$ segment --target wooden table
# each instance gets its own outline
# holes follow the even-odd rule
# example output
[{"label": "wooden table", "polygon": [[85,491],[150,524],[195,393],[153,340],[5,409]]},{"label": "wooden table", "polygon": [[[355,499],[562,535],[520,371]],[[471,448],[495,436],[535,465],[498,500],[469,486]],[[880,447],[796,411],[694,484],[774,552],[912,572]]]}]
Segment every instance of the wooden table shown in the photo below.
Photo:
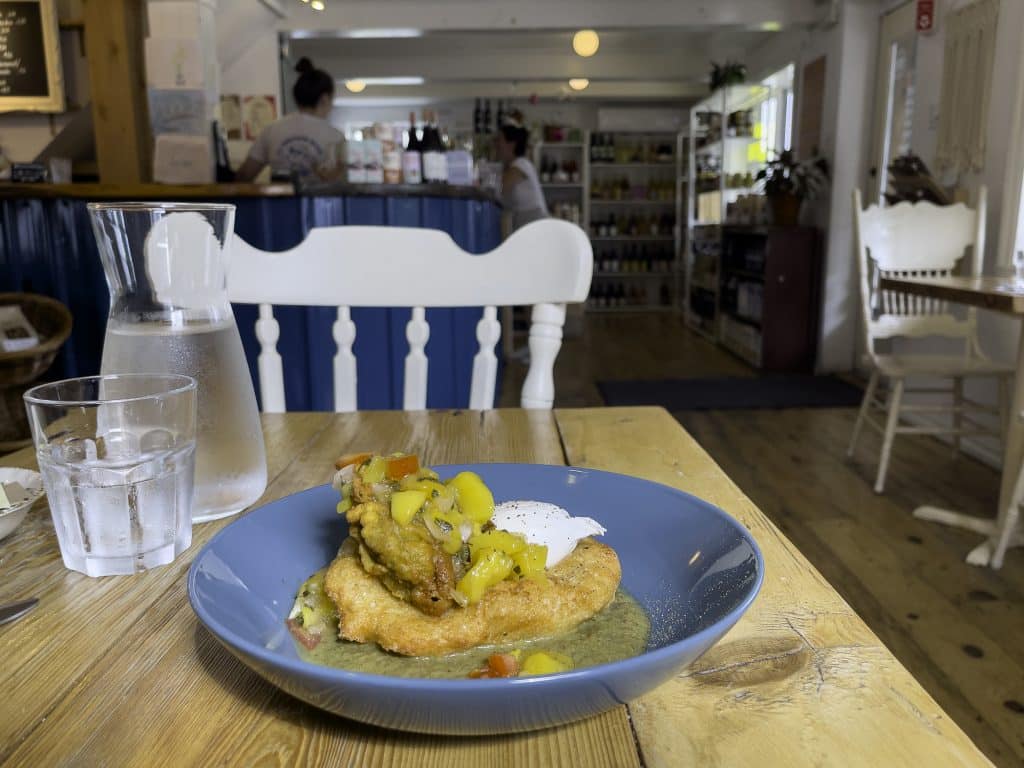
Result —
[{"label": "wooden table", "polygon": [[[136,576],[92,579],[62,568],[49,515],[41,501],[21,529],[0,544],[0,603],[38,595],[40,607],[19,622],[0,627],[0,691],[0,766],[270,765],[535,766],[778,766],[821,765],[868,766],[991,765],[813,567],[664,410],[653,408],[607,408],[553,411],[296,413],[264,416],[270,481],[263,502],[327,481],[335,456],[353,449],[411,450],[430,464],[499,460],[587,466],[637,475],[695,493],[724,508],[752,531],[766,558],[766,581],[752,609],[718,645],[675,679],[629,705],[588,720],[535,733],[489,738],[434,737],[373,729],[323,712],[285,695],[237,661],[198,622],[187,601],[185,579],[192,556],[231,519],[197,526],[190,551],[172,565]],[[25,450],[0,463],[33,467],[33,456]]]},{"label": "wooden table", "polygon": [[[1009,421],[1006,427],[1000,491],[997,513],[993,518],[982,518],[926,505],[913,510],[916,517],[977,532],[986,536],[986,540],[965,556],[969,564],[1001,568],[1008,547],[1024,546],[1024,536],[1018,527],[1018,510],[1014,502],[1015,488],[1024,460],[1024,424],[1020,417],[1024,409],[1024,332],[1018,341],[1018,354]],[[989,309],[1024,319],[1024,287],[1013,278],[952,276],[939,278],[886,277],[881,279],[880,288]]]}]

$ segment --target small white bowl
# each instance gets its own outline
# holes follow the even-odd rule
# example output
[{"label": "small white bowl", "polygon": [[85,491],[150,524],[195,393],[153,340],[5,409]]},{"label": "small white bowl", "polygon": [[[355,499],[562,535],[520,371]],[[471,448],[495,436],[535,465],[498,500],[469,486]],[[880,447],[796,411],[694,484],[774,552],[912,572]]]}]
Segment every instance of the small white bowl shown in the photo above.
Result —
[{"label": "small white bowl", "polygon": [[22,523],[29,509],[43,494],[42,478],[39,473],[29,470],[17,468],[0,467],[0,482],[19,482],[29,494],[30,498],[8,509],[0,511],[0,539],[7,537]]}]

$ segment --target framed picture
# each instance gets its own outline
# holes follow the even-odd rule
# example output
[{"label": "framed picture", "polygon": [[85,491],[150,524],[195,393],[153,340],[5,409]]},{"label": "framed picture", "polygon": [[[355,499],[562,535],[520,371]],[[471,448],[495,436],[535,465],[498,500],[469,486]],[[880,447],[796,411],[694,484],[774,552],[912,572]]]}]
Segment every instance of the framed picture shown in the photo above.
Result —
[{"label": "framed picture", "polygon": [[246,139],[252,141],[256,140],[264,127],[277,119],[276,99],[272,94],[263,96],[244,96],[242,104],[244,135]]},{"label": "framed picture", "polygon": [[63,112],[65,107],[60,45],[55,0],[0,0],[0,112],[20,110],[47,112]]}]

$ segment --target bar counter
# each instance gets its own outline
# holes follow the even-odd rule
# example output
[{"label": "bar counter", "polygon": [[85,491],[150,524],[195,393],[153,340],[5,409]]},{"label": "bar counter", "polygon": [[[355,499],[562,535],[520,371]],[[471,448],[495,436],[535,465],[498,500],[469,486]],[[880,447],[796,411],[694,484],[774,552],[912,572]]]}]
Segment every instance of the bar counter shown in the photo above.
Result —
[{"label": "bar counter", "polygon": [[[75,320],[72,335],[46,378],[97,374],[110,298],[86,209],[89,200],[230,202],[236,206],[235,234],[258,248],[274,251],[287,250],[302,241],[311,228],[338,225],[374,225],[434,228],[445,231],[464,249],[475,254],[488,251],[500,244],[500,206],[492,193],[478,188],[441,185],[368,185],[331,182],[296,189],[288,183],[198,185],[0,184],[0,291],[26,291],[50,296],[67,304]],[[286,402],[289,410],[333,410],[332,368],[334,308],[275,307],[281,331],[278,347],[284,361]],[[400,408],[408,309],[353,309],[357,330],[355,353],[359,362],[358,404],[361,409]],[[427,349],[429,361],[428,408],[466,407],[469,397],[469,376],[476,347],[475,328],[481,310],[471,308],[427,311],[431,334]],[[257,392],[255,323],[258,308],[250,305],[233,306]]]}]

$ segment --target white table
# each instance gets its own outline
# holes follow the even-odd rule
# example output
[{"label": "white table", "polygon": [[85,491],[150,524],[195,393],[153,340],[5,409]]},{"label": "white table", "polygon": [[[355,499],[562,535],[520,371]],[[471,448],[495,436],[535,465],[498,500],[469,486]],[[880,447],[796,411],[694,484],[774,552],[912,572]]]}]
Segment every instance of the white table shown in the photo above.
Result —
[{"label": "white table", "polygon": [[[986,536],[986,540],[967,555],[966,559],[969,564],[1001,568],[1008,547],[1024,546],[1024,538],[1018,526],[1019,508],[1014,502],[1018,480],[1024,458],[1024,422],[1019,418],[1024,410],[1024,332],[1018,344],[1017,366],[1012,396],[1011,417],[1006,429],[1001,486],[997,514],[994,519],[981,518],[930,506],[919,506],[913,513],[915,517],[978,532]],[[984,277],[947,277],[939,278],[887,277],[881,279],[881,289],[956,302],[997,311],[1024,319],[1024,288],[1012,278]]]}]

